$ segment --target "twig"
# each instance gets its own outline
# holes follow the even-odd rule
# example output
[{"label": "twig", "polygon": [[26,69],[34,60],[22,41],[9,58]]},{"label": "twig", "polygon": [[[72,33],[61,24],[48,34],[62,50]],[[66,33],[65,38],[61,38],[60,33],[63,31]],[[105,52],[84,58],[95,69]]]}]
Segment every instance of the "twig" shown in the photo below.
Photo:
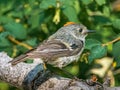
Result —
[{"label": "twig", "polygon": [[13,37],[12,36],[8,36],[8,39],[14,43],[18,45],[20,45],[30,50],[31,48],[32,50],[32,47],[28,45],[17,40]]},{"label": "twig", "polygon": [[17,52],[17,50],[16,46],[13,46],[13,52],[11,56],[11,57],[15,57]]},{"label": "twig", "polygon": [[120,40],[120,37],[117,38],[111,41],[104,44],[101,45],[103,46],[107,46],[114,43],[115,42]]}]

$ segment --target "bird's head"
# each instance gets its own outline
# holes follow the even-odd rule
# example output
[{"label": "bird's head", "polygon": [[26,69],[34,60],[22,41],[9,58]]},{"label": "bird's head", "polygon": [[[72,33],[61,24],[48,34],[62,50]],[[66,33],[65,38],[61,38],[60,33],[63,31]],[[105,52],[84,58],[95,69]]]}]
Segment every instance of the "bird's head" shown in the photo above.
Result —
[{"label": "bird's head", "polygon": [[80,39],[85,39],[85,37],[89,34],[87,33],[92,33],[96,31],[92,30],[88,30],[86,26],[85,28],[85,26],[81,24],[77,24],[73,22],[67,22],[64,26],[63,28],[66,30],[68,30],[66,31],[75,37],[75,38]]}]

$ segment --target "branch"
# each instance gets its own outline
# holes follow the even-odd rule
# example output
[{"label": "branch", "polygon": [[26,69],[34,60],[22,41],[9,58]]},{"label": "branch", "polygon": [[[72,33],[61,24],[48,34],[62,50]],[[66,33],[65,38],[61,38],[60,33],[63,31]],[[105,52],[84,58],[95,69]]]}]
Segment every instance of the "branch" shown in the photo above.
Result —
[{"label": "branch", "polygon": [[115,42],[120,41],[120,37],[117,38],[111,41],[104,44],[101,45],[103,46],[107,46],[114,43]]},{"label": "branch", "polygon": [[31,48],[32,50],[32,47],[26,44],[16,40],[14,37],[10,36],[8,36],[8,39],[14,43],[18,45],[20,45],[30,50]]},{"label": "branch", "polygon": [[44,70],[44,67],[41,60],[37,60],[37,58],[32,64],[20,63],[15,66],[11,66],[10,62],[9,64],[8,62],[13,59],[11,58],[5,53],[1,52],[0,55],[0,80],[1,80],[10,84],[16,87],[21,88],[25,90],[98,90],[98,87],[103,89],[99,89],[100,90],[120,90],[120,87],[116,87],[110,88],[112,87],[106,87],[108,86],[104,84],[103,87],[99,87],[100,86],[96,84],[91,86],[86,81],[82,80],[73,80],[68,78],[64,78],[56,75],[52,73],[48,70]]}]

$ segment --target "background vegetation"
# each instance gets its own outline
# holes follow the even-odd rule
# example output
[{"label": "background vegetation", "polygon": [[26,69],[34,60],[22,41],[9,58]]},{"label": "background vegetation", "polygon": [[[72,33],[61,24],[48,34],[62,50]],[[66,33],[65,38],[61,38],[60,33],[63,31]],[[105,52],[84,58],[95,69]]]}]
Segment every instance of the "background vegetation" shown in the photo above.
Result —
[{"label": "background vegetation", "polygon": [[[120,85],[120,75],[119,77],[120,71],[120,33],[120,9],[119,5],[120,5],[119,0],[18,0],[0,0],[0,51],[4,51],[8,53],[9,56],[13,58],[35,47],[41,42],[56,31],[61,27],[67,22],[70,21],[78,23],[82,23],[90,29],[96,30],[96,33],[88,36],[86,42],[86,46],[83,54],[79,61],[77,63],[75,62],[68,66],[64,68],[74,75],[78,76],[80,78],[88,78],[92,74],[96,74],[101,82],[103,80],[105,76],[110,76],[112,80],[112,85],[114,86]],[[0,83],[0,90],[19,90],[5,83]],[[100,59],[98,60],[95,59]]]}]

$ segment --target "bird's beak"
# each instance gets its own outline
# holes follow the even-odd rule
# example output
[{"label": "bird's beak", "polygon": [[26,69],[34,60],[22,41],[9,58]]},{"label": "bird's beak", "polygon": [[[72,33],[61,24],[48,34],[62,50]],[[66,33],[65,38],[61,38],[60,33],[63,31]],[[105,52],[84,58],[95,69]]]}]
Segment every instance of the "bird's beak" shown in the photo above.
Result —
[{"label": "bird's beak", "polygon": [[87,30],[86,33],[95,33],[95,30]]}]

